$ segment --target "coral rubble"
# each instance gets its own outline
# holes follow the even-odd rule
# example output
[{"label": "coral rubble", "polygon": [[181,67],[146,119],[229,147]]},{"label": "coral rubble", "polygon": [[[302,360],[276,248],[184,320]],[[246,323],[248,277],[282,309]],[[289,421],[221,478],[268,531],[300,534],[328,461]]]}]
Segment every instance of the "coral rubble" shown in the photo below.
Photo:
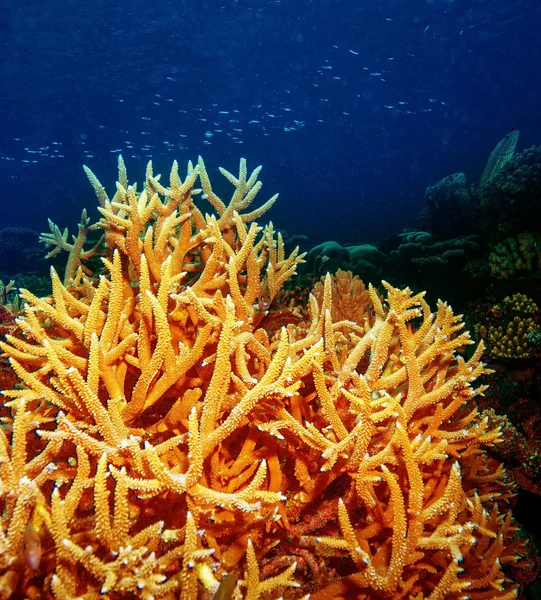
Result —
[{"label": "coral rubble", "polygon": [[[207,598],[214,594],[227,598],[339,598],[515,598],[520,588],[507,571],[529,567],[526,542],[519,534],[509,508],[513,491],[501,465],[485,451],[502,437],[493,413],[479,414],[473,399],[485,389],[475,381],[486,372],[480,344],[467,360],[459,354],[472,341],[460,318],[442,301],[433,313],[422,295],[385,285],[385,298],[349,274],[327,275],[311,295],[305,316],[282,327],[265,328],[266,311],[304,257],[295,250],[287,257],[281,236],[254,223],[273,203],[275,196],[258,209],[248,210],[260,188],[257,169],[248,177],[244,160],[238,177],[221,170],[235,190],[228,204],[214,193],[204,163],[190,164],[182,181],[175,162],[167,186],[148,166],[143,189],[130,185],[121,159],[116,194],[111,199],[92,172],[86,170],[100,201],[103,252],[101,273],[84,268],[70,245],[72,272],[65,282],[52,270],[53,295],[43,299],[22,291],[25,304],[16,335],[9,335],[1,346],[20,382],[5,394],[0,432],[0,593],[1,597],[86,598]],[[198,180],[214,214],[200,212]],[[50,241],[64,247],[63,235],[52,227]]]}]

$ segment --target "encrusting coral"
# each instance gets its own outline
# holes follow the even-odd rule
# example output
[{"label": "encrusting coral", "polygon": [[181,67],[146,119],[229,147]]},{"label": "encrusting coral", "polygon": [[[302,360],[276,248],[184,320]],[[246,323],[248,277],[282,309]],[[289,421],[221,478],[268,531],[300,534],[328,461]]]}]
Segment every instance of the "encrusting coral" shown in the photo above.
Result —
[{"label": "encrusting coral", "polygon": [[[479,414],[473,400],[485,387],[474,382],[487,371],[481,360],[482,344],[466,360],[458,352],[472,342],[461,321],[443,301],[433,313],[422,295],[384,285],[386,298],[341,274],[336,285],[328,274],[310,301],[306,320],[271,331],[262,327],[265,312],[303,257],[296,251],[286,257],[281,236],[253,222],[273,204],[275,197],[256,210],[247,211],[260,188],[257,168],[248,178],[244,159],[238,177],[220,170],[235,188],[229,204],[214,194],[203,160],[189,165],[183,181],[175,162],[167,188],[148,165],[143,190],[129,184],[121,158],[116,194],[110,199],[96,177],[87,169],[101,204],[99,227],[104,235],[103,272],[91,274],[79,267],[65,283],[52,271],[53,294],[41,299],[23,290],[24,310],[18,321],[19,330],[1,345],[21,383],[4,393],[0,434],[0,596],[38,598],[182,598],[323,598],[515,598],[520,587],[510,579],[507,568],[527,566],[527,549],[508,510],[513,492],[501,465],[484,451],[502,436],[491,414]],[[333,295],[359,292],[358,323],[347,316],[333,318]],[[214,214],[203,214],[197,180]]]}]

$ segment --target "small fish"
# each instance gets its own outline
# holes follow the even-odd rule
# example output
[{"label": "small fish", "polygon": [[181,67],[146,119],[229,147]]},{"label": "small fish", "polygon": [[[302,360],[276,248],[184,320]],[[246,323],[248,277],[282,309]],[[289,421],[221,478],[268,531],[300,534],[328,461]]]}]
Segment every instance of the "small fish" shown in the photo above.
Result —
[{"label": "small fish", "polygon": [[353,50],[350,49],[349,52],[354,55],[359,55],[359,52],[357,52]]},{"label": "small fish", "polygon": [[258,299],[258,307],[261,312],[265,312],[269,309],[272,302],[272,299],[270,295],[270,290],[267,277],[261,283],[260,293]]}]

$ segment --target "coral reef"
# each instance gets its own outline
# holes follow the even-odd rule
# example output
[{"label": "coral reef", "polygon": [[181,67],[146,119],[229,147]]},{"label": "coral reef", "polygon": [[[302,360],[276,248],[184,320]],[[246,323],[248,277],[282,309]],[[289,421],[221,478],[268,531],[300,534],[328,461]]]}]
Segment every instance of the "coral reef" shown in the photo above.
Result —
[{"label": "coral reef", "polygon": [[433,268],[437,270],[448,265],[454,266],[463,265],[480,255],[480,246],[478,237],[474,235],[454,238],[443,241],[436,241],[424,232],[409,232],[402,235],[403,242],[389,254],[396,260],[402,263],[407,262],[422,270]]},{"label": "coral reef", "polygon": [[509,279],[541,276],[541,235],[534,235],[529,232],[524,232],[515,237],[509,237],[502,242],[495,245],[489,257],[489,262],[492,275],[500,278]]},{"label": "coral reef", "polygon": [[348,270],[368,281],[381,279],[382,269],[388,259],[376,246],[369,244],[352,245],[345,247],[334,241],[328,241],[314,247],[307,253],[306,262],[306,268],[319,275],[328,272],[333,273],[339,269]]},{"label": "coral reef", "polygon": [[[386,277],[395,285],[403,285],[407,284],[426,291],[432,298],[446,297],[454,302],[461,301],[460,290],[464,285],[473,292],[473,274],[469,269],[483,257],[482,241],[477,235],[462,236],[441,241],[425,231],[407,231],[403,233],[387,238],[381,246],[389,253],[385,271]],[[476,272],[480,269],[476,267]]]},{"label": "coral reef", "polygon": [[539,206],[539,199],[541,192],[541,147],[533,146],[521,152],[515,154],[498,174],[486,185],[481,194],[481,211],[480,224],[485,232],[486,236],[496,241],[510,235],[515,235],[532,227],[532,223],[541,223],[541,210]]},{"label": "coral reef", "polygon": [[486,199],[493,196],[501,181],[505,176],[505,167],[512,162],[519,136],[519,131],[515,130],[503,138],[496,146],[490,155],[480,180],[479,187],[468,184],[466,177],[463,173],[456,173],[445,177],[432,186],[428,187],[425,192],[425,206],[419,215],[418,220],[421,227],[427,229],[433,234],[443,239],[448,239],[480,232],[490,228],[493,215],[490,211],[484,210],[490,202]]},{"label": "coral reef", "polygon": [[[104,257],[101,272],[84,273],[81,263],[65,284],[52,269],[52,296],[43,299],[23,290],[24,311],[17,321],[20,331],[1,344],[20,383],[4,393],[0,434],[0,593],[1,597],[183,599],[216,597],[233,598],[351,598],[488,598],[513,599],[534,572],[527,545],[509,512],[514,491],[500,463],[486,452],[503,437],[497,415],[478,412],[474,399],[486,390],[475,381],[488,372],[482,360],[482,342],[465,358],[460,355],[472,342],[460,318],[442,301],[433,313],[422,294],[384,284],[384,298],[350,274],[327,275],[311,296],[302,321],[271,330],[262,326],[274,299],[303,258],[295,249],[288,257],[271,223],[262,229],[255,222],[277,198],[247,212],[261,186],[257,168],[249,177],[242,159],[238,177],[220,169],[235,189],[228,204],[215,195],[202,159],[181,178],[175,162],[166,187],[148,165],[143,189],[130,185],[121,159],[116,194],[111,199],[94,175],[87,170],[100,202]],[[198,180],[214,214],[204,215],[196,205]]]},{"label": "coral reef", "polygon": [[420,226],[427,229],[433,234],[441,237],[450,238],[473,233],[478,229],[476,222],[476,216],[479,200],[477,193],[467,182],[466,177],[463,173],[456,173],[443,178],[434,185],[425,189],[425,206],[418,217]]},{"label": "coral reef", "polygon": [[491,153],[481,176],[479,185],[479,189],[483,190],[488,183],[492,182],[514,155],[519,136],[519,131],[515,130],[508,134],[499,142]]},{"label": "coral reef", "polygon": [[541,328],[539,324],[541,315],[537,304],[530,298],[523,294],[517,293],[510,297],[508,296],[500,303],[489,306],[487,312],[483,316],[482,322],[475,324],[474,328],[477,335],[486,341],[488,350],[491,356],[497,359],[526,359],[538,354],[541,350]]}]

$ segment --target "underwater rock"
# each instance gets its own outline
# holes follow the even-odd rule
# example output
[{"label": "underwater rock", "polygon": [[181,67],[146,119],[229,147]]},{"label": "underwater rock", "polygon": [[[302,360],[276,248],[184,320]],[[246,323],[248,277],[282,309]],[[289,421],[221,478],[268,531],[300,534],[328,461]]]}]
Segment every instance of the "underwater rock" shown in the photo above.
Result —
[{"label": "underwater rock", "polygon": [[328,271],[332,273],[339,268],[345,268],[344,266],[349,260],[349,254],[348,250],[335,241],[326,241],[312,248],[308,253],[306,257],[306,263],[305,268],[313,272],[320,274]]},{"label": "underwater rock", "polygon": [[422,227],[428,229],[432,234],[444,237],[454,237],[475,232],[477,228],[475,220],[475,216],[479,202],[478,196],[472,186],[468,185],[466,177],[463,173],[455,173],[440,180],[434,185],[427,188],[425,192],[425,199],[426,205],[419,215],[418,220]]},{"label": "underwater rock", "polygon": [[317,274],[334,273],[339,269],[352,272],[367,281],[381,277],[383,264],[386,264],[387,258],[375,245],[366,244],[344,247],[334,241],[328,241],[312,248],[307,255],[305,268]]}]

